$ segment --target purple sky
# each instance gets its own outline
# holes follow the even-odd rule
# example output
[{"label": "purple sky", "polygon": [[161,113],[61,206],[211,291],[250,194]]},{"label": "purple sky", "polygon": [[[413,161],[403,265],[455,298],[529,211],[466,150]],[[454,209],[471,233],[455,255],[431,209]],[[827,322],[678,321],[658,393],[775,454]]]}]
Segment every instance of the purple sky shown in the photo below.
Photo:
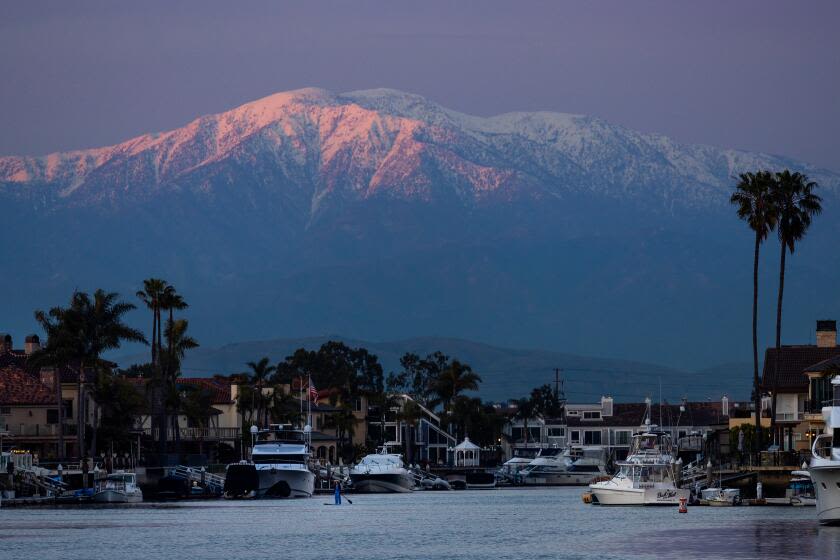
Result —
[{"label": "purple sky", "polygon": [[465,2],[239,2],[85,2],[4,1],[0,5],[0,154],[35,154],[114,143],[144,132],[175,128],[202,114],[221,111],[276,91],[317,85],[337,92],[388,86],[418,93],[451,108],[482,115],[518,110],[548,110],[592,114],[639,130],[665,133],[679,140],[784,154],[840,171],[837,136],[840,126],[840,2],[674,2]]}]

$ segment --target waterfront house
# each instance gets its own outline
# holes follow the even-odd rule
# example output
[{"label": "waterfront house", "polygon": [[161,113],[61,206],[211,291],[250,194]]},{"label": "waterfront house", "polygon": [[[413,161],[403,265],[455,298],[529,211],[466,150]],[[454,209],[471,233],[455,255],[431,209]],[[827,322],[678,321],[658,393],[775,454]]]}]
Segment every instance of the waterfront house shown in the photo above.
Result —
[{"label": "waterfront house", "polygon": [[810,450],[810,442],[823,428],[821,409],[825,401],[830,398],[828,388],[833,369],[840,355],[840,347],[837,343],[836,320],[819,320],[816,325],[816,344],[800,345],[785,345],[780,348],[778,368],[778,376],[774,381],[776,362],[776,348],[766,349],[762,378],[762,389],[771,395],[775,385],[777,392],[776,416],[777,432],[774,436],[775,441],[783,450],[802,451]]},{"label": "waterfront house", "polygon": [[510,421],[507,431],[510,442],[509,456],[533,456],[541,448],[563,448],[569,446],[597,446],[605,448],[612,458],[623,459],[628,452],[632,436],[643,427],[649,404],[651,412],[651,424],[662,430],[670,433],[675,442],[681,441],[683,448],[703,452],[699,442],[714,436],[715,446],[722,447],[728,444],[729,410],[729,398],[723,397],[720,401],[708,402],[683,402],[679,404],[617,403],[609,396],[603,396],[599,403],[566,403],[564,417],[555,419],[532,418],[528,420],[528,441],[524,440],[524,421],[519,419]]}]

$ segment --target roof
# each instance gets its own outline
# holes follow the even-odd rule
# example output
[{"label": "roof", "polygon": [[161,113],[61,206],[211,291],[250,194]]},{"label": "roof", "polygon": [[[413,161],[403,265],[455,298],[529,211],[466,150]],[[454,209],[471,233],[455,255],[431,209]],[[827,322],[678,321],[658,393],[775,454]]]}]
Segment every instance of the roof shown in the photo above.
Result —
[{"label": "roof", "polygon": [[234,402],[231,396],[231,382],[214,378],[190,378],[182,377],[177,380],[178,385],[187,385],[192,386],[198,389],[204,389],[213,392],[213,404],[231,404]]},{"label": "roof", "polygon": [[[662,426],[711,426],[728,423],[728,416],[723,415],[721,402],[686,402],[684,411],[680,411],[681,404],[663,404],[660,408],[658,404],[651,404],[651,424]],[[645,419],[647,407],[646,403],[613,403],[613,416],[604,416],[600,419],[585,419],[581,416],[567,416],[567,426],[572,427],[641,427]]]},{"label": "roof", "polygon": [[[840,346],[830,347],[819,347],[815,345],[798,345],[794,346],[781,346],[779,360],[778,382],[777,387],[779,393],[803,393],[808,392],[808,380],[805,371],[811,371],[810,367],[840,355]],[[776,348],[768,348],[765,353],[764,365],[762,376],[762,385],[765,390],[771,390],[773,386],[773,375],[775,368]]]},{"label": "roof", "polygon": [[0,368],[0,405],[36,405],[55,404],[55,396],[51,390],[38,379],[21,368],[11,365]]},{"label": "roof", "polygon": [[840,354],[837,356],[824,360],[820,362],[807,367],[805,370],[807,372],[825,372],[829,371],[836,370],[840,373]]},{"label": "roof", "polygon": [[480,447],[470,441],[468,437],[466,437],[462,442],[455,446],[455,450],[471,450],[480,449]]}]

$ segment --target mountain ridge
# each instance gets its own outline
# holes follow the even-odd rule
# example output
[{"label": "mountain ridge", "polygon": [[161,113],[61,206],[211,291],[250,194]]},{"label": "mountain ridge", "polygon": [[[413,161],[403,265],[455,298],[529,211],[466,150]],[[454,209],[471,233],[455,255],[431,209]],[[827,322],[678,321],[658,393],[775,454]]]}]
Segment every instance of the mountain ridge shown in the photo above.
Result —
[{"label": "mountain ridge", "polygon": [[[112,147],[34,158],[0,157],[0,202],[5,211],[0,258],[12,273],[0,276],[0,292],[16,295],[5,300],[3,331],[31,331],[33,310],[63,304],[73,289],[104,288],[133,295],[143,278],[159,276],[175,284],[190,303],[191,330],[207,346],[237,339],[293,337],[305,332],[343,332],[363,340],[406,338],[432,332],[506,346],[558,348],[579,355],[614,355],[672,366],[682,372],[749,359],[752,239],[727,202],[738,170],[787,167],[804,171],[820,182],[825,210],[788,266],[784,339],[806,340],[816,317],[840,316],[840,296],[828,287],[840,284],[840,257],[835,249],[840,227],[836,218],[840,175],[774,156],[676,143],[660,135],[641,134],[593,117],[541,112],[478,117],[452,111],[414,95],[385,89],[335,94],[315,88],[275,94],[227,111],[199,118],[171,131],[138,137]],[[763,253],[760,338],[770,343],[777,250],[773,239]],[[137,312],[136,326],[146,327]]]}]

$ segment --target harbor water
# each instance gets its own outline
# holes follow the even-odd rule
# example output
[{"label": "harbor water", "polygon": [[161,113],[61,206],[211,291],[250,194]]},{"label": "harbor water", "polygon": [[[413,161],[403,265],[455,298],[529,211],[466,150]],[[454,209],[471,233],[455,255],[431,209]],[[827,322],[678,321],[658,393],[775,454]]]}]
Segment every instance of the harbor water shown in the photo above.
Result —
[{"label": "harbor water", "polygon": [[377,559],[624,559],[628,558],[721,559],[773,559],[840,558],[840,527],[821,527],[816,523],[814,507],[690,507],[687,514],[679,514],[676,507],[609,507],[586,505],[580,500],[581,488],[536,488],[449,492],[416,492],[412,494],[350,495],[353,505],[325,506],[332,498],[321,496],[302,500],[216,501],[76,507],[0,509],[0,548],[3,558],[118,560],[159,558],[180,559],[319,559],[330,558]]}]

